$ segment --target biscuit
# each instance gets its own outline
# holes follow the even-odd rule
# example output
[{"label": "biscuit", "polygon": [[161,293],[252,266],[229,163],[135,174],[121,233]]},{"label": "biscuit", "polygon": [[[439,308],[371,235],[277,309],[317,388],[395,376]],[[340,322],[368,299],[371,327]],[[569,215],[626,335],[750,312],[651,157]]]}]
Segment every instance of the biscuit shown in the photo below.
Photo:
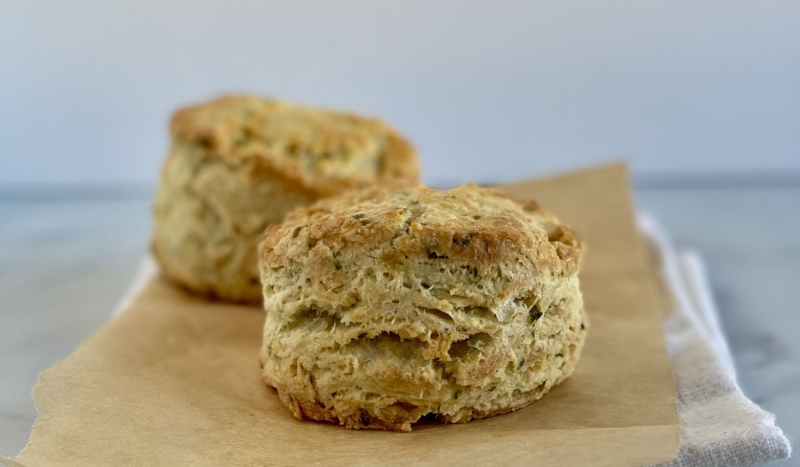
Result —
[{"label": "biscuit", "polygon": [[574,372],[588,329],[577,275],[583,247],[570,229],[532,201],[515,200],[497,191],[466,185],[445,192],[420,186],[372,188],[325,200],[290,214],[283,224],[268,227],[259,250],[266,316],[261,356],[262,376],[296,417],[331,422],[345,427],[410,431],[411,424],[422,419],[459,423],[516,410],[539,398]]},{"label": "biscuit", "polygon": [[152,249],[164,275],[196,293],[231,301],[260,302],[262,295],[257,262],[257,244],[267,225],[280,222],[291,209],[310,204],[321,198],[377,182],[417,179],[419,170],[415,150],[400,135],[380,121],[352,115],[291,105],[283,102],[243,96],[231,96],[177,111],[170,122],[172,146],[164,167],[154,207],[154,232]]}]

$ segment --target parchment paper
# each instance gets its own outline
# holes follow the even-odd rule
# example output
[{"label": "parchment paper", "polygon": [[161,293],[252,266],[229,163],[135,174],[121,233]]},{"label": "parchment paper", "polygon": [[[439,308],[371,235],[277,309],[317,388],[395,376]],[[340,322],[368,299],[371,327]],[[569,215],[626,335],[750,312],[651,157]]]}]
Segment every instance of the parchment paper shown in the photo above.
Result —
[{"label": "parchment paper", "polygon": [[679,427],[673,378],[662,335],[659,296],[651,266],[635,228],[625,166],[613,165],[544,180],[505,186],[514,195],[534,198],[574,227],[589,247],[580,278],[591,325],[584,354],[573,376],[534,404],[514,413],[460,425],[418,424],[411,433],[348,430],[337,426],[294,419],[280,403],[275,392],[261,384],[257,359],[263,315],[257,308],[201,301],[158,278],[154,279],[125,312],[88,339],[68,358],[42,374],[34,395],[40,412],[28,445],[18,458],[4,461],[10,465],[36,466],[309,465],[639,465],[673,459],[678,445]]}]

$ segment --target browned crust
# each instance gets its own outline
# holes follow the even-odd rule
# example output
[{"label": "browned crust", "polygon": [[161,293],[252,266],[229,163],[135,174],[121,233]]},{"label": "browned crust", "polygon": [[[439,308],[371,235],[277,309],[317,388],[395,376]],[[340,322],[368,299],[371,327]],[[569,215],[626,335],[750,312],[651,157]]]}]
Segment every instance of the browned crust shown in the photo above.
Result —
[{"label": "browned crust", "polygon": [[[465,185],[449,191],[436,190],[422,186],[393,185],[388,187],[371,187],[334,198],[321,200],[308,208],[301,208],[290,214],[282,225],[270,226],[265,233],[259,249],[262,264],[281,264],[297,229],[306,229],[301,241],[338,245],[341,251],[368,251],[391,242],[397,256],[426,256],[430,258],[446,258],[489,266],[499,262],[516,261],[525,258],[538,267],[551,269],[565,276],[577,272],[583,247],[569,227],[559,223],[557,218],[532,201],[515,199],[501,193],[471,185]],[[419,210],[438,206],[445,218],[421,218]],[[458,209],[459,204],[476,207],[478,215]],[[420,208],[422,199],[427,199],[427,208]],[[389,252],[385,260],[392,260]]]},{"label": "browned crust", "polygon": [[375,429],[388,431],[407,432],[412,431],[412,425],[423,419],[444,424],[466,423],[472,421],[508,413],[521,409],[534,402],[543,396],[544,392],[526,394],[510,406],[500,406],[488,411],[482,411],[470,408],[463,409],[464,415],[457,420],[451,415],[439,415],[432,412],[428,414],[408,412],[402,409],[392,410],[385,409],[380,412],[371,412],[365,409],[359,409],[354,411],[340,412],[333,408],[326,407],[317,400],[300,399],[280,390],[279,397],[295,417],[301,420],[309,420],[330,423],[352,429]]},{"label": "browned crust", "polygon": [[[208,148],[210,155],[224,159],[234,165],[246,160],[251,162],[251,176],[257,177],[261,174],[277,175],[290,182],[298,189],[319,196],[327,196],[367,185],[376,181],[403,180],[417,181],[420,171],[416,151],[410,143],[382,121],[357,115],[291,105],[281,101],[240,95],[219,97],[203,104],[182,108],[174,114],[169,125],[173,141],[201,145]],[[375,176],[337,175],[313,173],[294,159],[265,144],[243,150],[239,143],[257,131],[258,126],[273,119],[284,117],[293,112],[292,120],[279,135],[292,147],[307,148],[326,157],[344,148],[355,153],[365,150],[364,145],[370,138],[383,141],[382,149],[371,157],[375,157],[379,172]],[[303,130],[312,126],[315,130],[304,134]]]},{"label": "browned crust", "polygon": [[346,427],[409,431],[412,424],[428,414],[444,422],[458,423],[515,410],[535,400],[574,370],[586,332],[576,274],[582,247],[570,229],[533,202],[519,200],[470,184],[446,191],[421,186],[372,187],[322,201],[290,213],[283,224],[267,228],[259,249],[267,315],[262,359],[264,380],[276,389],[295,417],[332,422]]},{"label": "browned crust", "polygon": [[396,404],[369,409],[352,405],[342,410],[318,399],[300,397],[280,388],[277,391],[280,399],[296,419],[331,423],[351,429],[367,429],[403,432],[411,432],[413,424],[424,420],[447,424],[466,423],[472,421],[513,412],[524,408],[541,398],[554,387],[558,385],[570,376],[576,365],[580,350],[574,356],[574,360],[569,363],[569,369],[557,380],[549,381],[543,386],[520,394],[513,400],[505,404],[499,404],[487,410],[482,410],[468,406],[462,407],[453,413],[437,413],[442,409],[441,405],[427,407],[402,404]]}]

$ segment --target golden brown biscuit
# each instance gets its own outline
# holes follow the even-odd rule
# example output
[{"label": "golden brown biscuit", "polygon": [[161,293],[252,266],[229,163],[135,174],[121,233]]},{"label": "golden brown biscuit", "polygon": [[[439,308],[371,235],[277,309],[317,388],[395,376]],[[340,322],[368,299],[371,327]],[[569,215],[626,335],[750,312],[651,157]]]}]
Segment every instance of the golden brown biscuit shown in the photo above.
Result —
[{"label": "golden brown biscuit", "polygon": [[582,246],[570,230],[534,202],[516,200],[495,191],[467,185],[446,192],[419,186],[373,188],[322,201],[289,214],[284,224],[269,226],[259,250],[267,316],[261,358],[264,377],[296,417],[327,421],[349,427],[407,431],[423,417],[458,423],[516,410],[534,401],[573,372],[582,348],[587,327],[577,275]]},{"label": "golden brown biscuit", "polygon": [[258,275],[256,245],[266,226],[280,221],[294,208],[310,204],[319,199],[372,183],[396,180],[417,180],[419,170],[415,150],[401,136],[380,121],[346,114],[291,105],[284,102],[234,95],[178,111],[171,120],[172,148],[165,164],[155,204],[153,250],[165,275],[195,292],[232,301],[257,302],[261,300],[261,286]]}]

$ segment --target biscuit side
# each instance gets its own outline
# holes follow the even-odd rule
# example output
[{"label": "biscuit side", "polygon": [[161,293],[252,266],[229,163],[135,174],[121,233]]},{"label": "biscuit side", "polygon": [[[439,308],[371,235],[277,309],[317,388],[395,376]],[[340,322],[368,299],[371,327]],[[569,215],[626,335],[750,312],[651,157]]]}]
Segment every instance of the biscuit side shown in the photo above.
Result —
[{"label": "biscuit side", "polygon": [[267,314],[262,355],[263,375],[295,416],[334,422],[352,428],[372,428],[408,431],[413,423],[425,417],[455,423],[516,410],[537,399],[574,371],[588,329],[576,272],[582,247],[569,229],[558,223],[555,217],[533,204],[521,203],[471,185],[447,192],[420,188],[371,189],[351,194],[344,199],[324,201],[291,214],[285,224],[268,229],[261,247],[262,273]]},{"label": "biscuit side", "polygon": [[154,202],[154,228],[152,250],[167,277],[198,294],[238,302],[260,303],[262,296],[257,257],[257,246],[263,231],[267,225],[280,222],[291,209],[312,203],[316,198],[304,192],[299,192],[280,178],[263,172],[258,165],[251,163],[230,165],[217,158],[210,157],[206,149],[198,146],[179,142],[174,144],[163,169],[161,183]]}]

